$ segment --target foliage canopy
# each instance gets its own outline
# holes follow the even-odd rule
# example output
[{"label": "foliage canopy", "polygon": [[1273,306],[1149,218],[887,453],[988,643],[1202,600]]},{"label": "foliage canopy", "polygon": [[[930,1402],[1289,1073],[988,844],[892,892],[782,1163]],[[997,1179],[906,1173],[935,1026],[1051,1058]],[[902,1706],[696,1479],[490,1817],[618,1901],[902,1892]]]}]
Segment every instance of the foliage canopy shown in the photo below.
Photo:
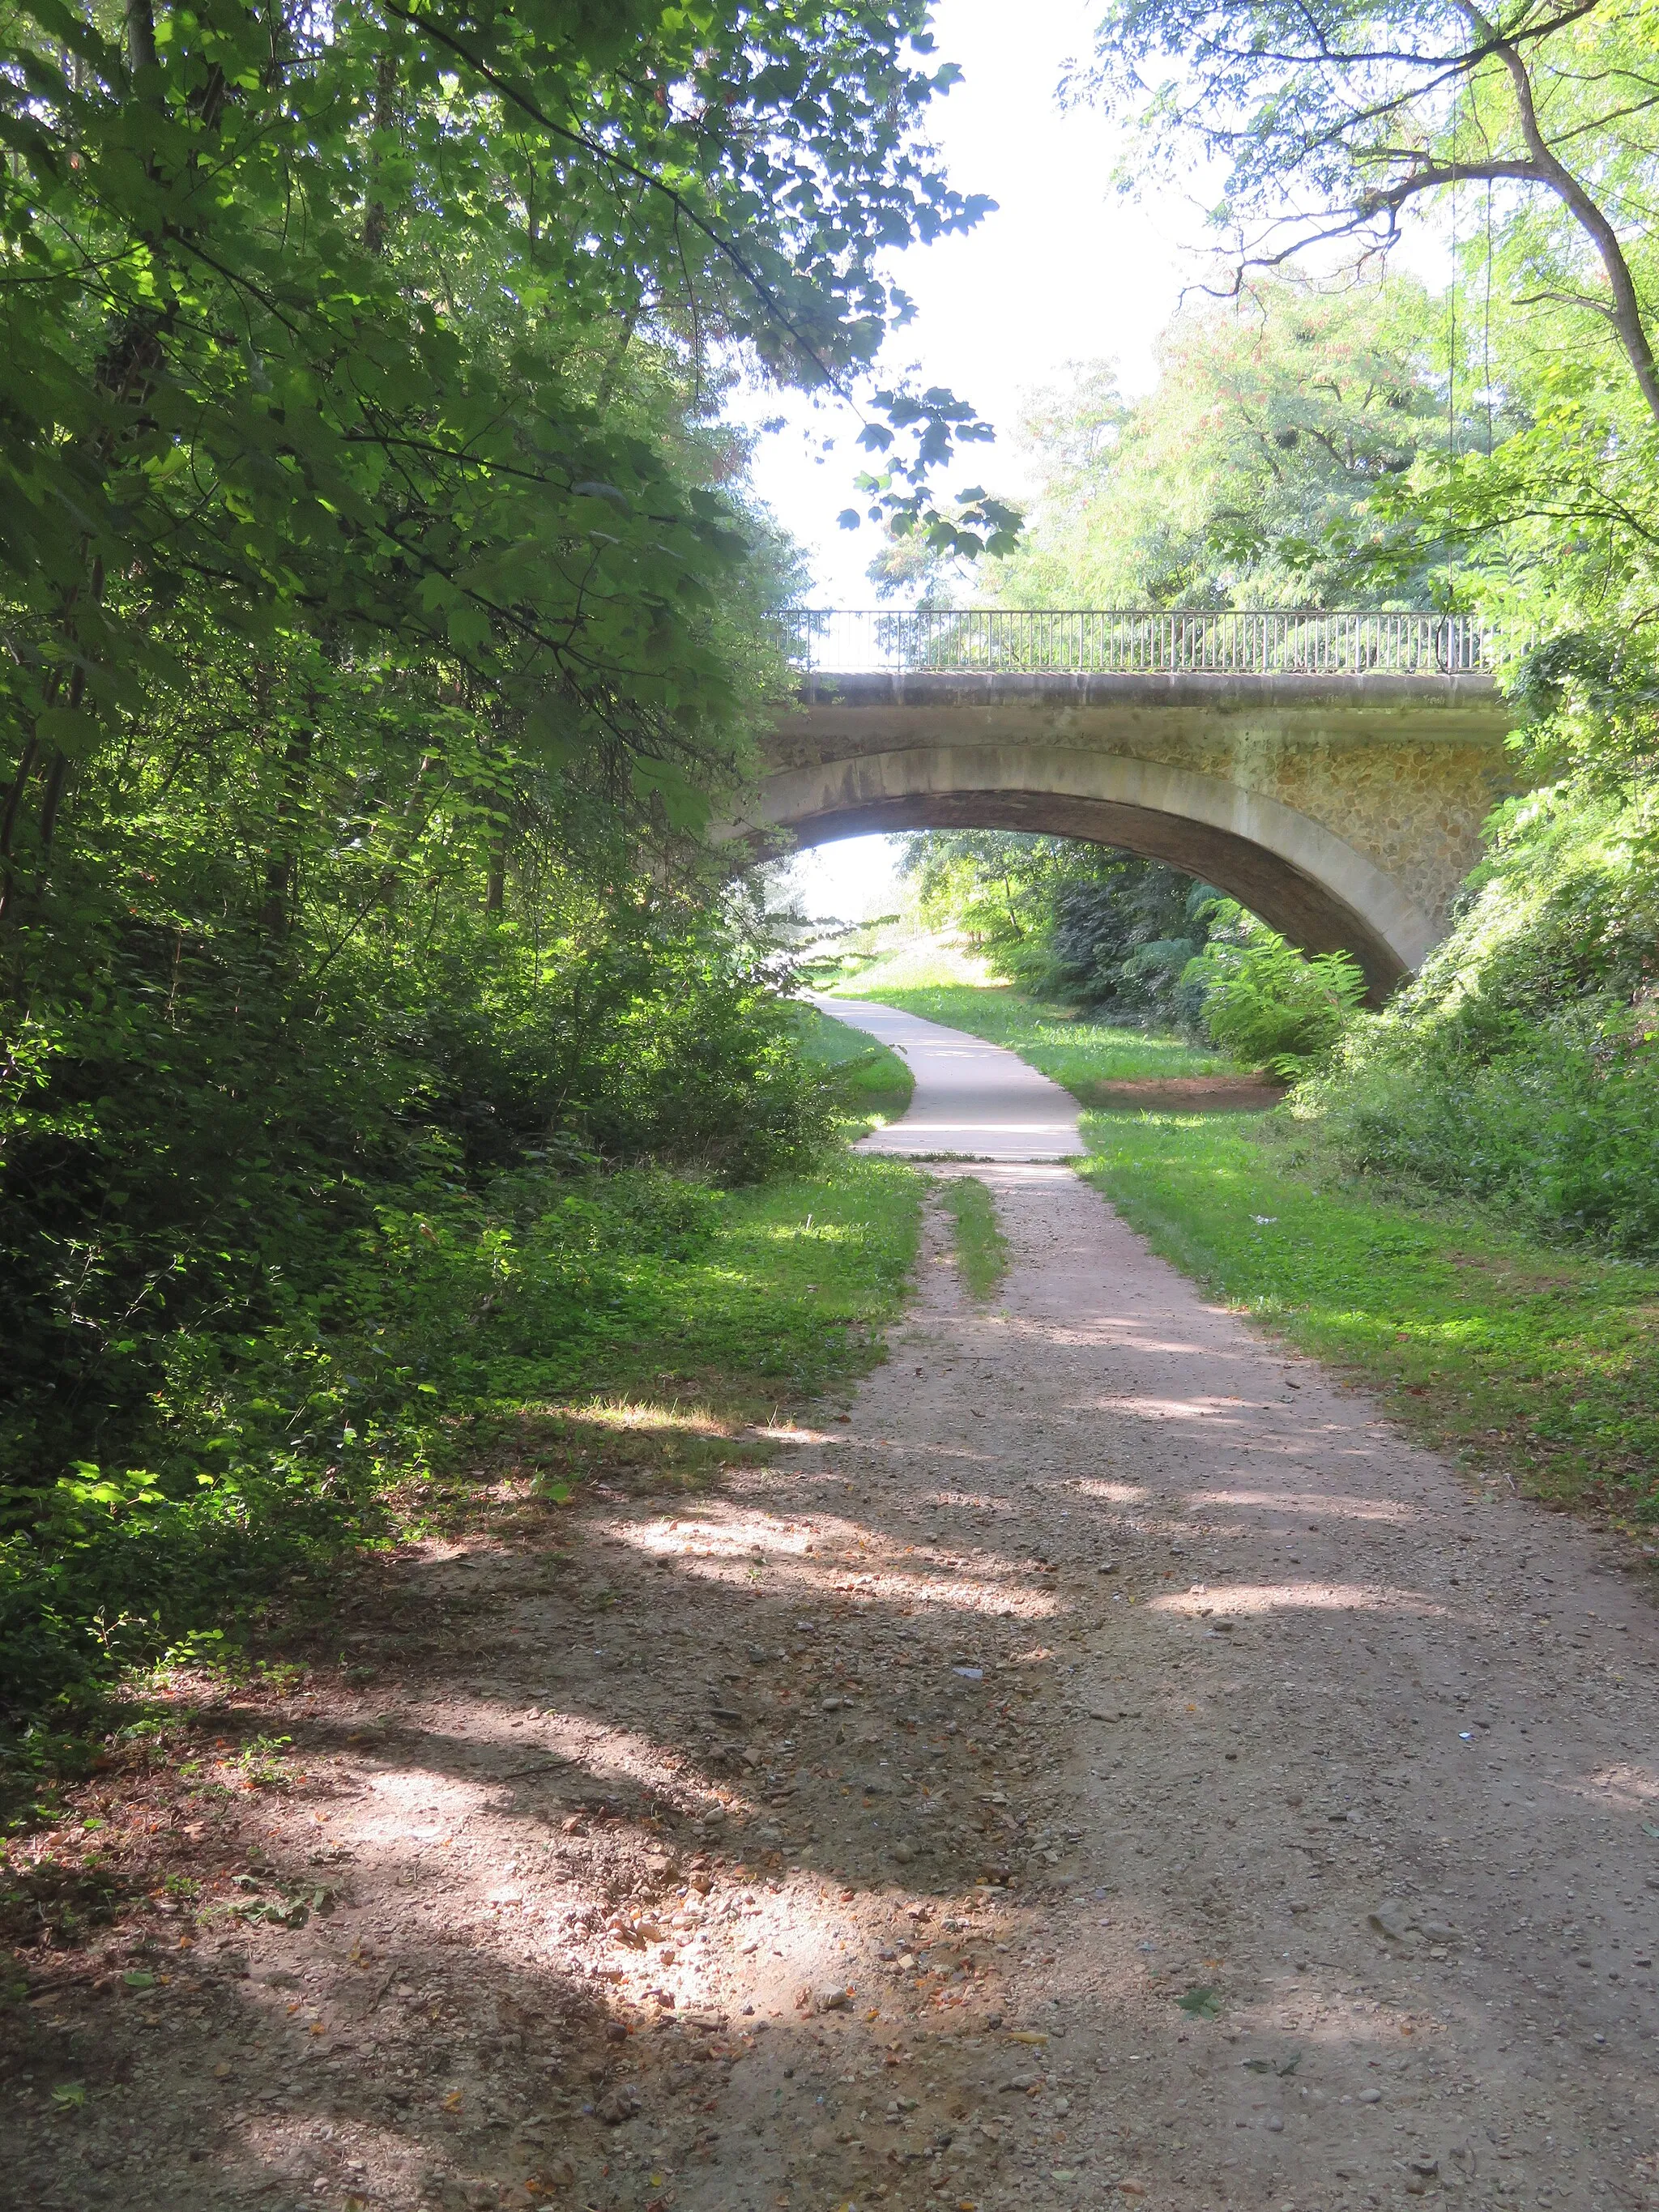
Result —
[{"label": "foliage canopy", "polygon": [[385,1488],[489,1395],[475,1358],[510,1307],[553,1358],[711,1188],[802,1164],[830,1139],[834,1108],[775,993],[785,970],[761,916],[696,843],[699,823],[739,781],[783,678],[763,615],[795,586],[793,556],[745,491],[745,454],[715,406],[737,373],[855,396],[884,517],[961,546],[995,526],[969,496],[936,506],[933,477],[984,428],[949,391],[867,392],[878,348],[908,310],[881,257],[976,221],[926,143],[925,114],[953,72],[933,65],[924,1],[728,0],[231,6],[227,0],[28,0],[0,15],[0,282],[7,341],[0,363],[0,1241],[4,1241],[0,1613],[35,1603],[91,1521],[137,1512],[146,1558],[125,1627],[67,1612],[45,1640],[54,1683],[159,1642],[222,1582],[258,1581],[284,1547],[349,1538]]}]

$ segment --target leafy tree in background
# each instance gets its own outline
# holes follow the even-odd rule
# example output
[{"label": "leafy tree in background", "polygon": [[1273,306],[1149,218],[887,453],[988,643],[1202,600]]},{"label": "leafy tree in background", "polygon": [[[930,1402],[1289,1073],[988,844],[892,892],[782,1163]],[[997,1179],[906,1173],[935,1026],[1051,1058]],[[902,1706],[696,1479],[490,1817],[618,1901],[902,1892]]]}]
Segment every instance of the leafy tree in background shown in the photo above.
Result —
[{"label": "leafy tree in background", "polygon": [[1137,1023],[1191,1020],[1197,1001],[1181,991],[1182,976],[1208,939],[1206,911],[1216,901],[1215,892],[1162,864],[1079,841],[1004,831],[918,832],[906,838],[899,871],[915,884],[918,908],[925,919],[958,928],[988,957],[994,971],[1039,996]]},{"label": "leafy tree in background", "polygon": [[1659,957],[1655,895],[1659,751],[1659,276],[1654,214],[1659,204],[1659,20],[1645,0],[1478,7],[1462,0],[1216,7],[1206,0],[1117,0],[1101,23],[1097,66],[1075,89],[1139,120],[1139,148],[1122,181],[1215,165],[1217,234],[1240,289],[1311,246],[1328,267],[1331,243],[1386,249],[1413,209],[1433,220],[1452,251],[1455,278],[1444,301],[1452,403],[1477,419],[1327,529],[1328,554],[1389,592],[1409,588],[1426,552],[1443,556],[1452,595],[1508,625],[1507,684],[1518,705],[1517,765],[1535,788],[1502,807],[1449,936],[1382,1017],[1352,1023],[1338,1063],[1297,1108],[1348,1166],[1503,1204],[1547,1233],[1605,1239],[1632,1253],[1659,1249],[1659,1076],[1649,1002]]},{"label": "leafy tree in background", "polygon": [[[1158,384],[1143,401],[1126,403],[1107,364],[1080,368],[1069,388],[1043,395],[1021,427],[1041,477],[1022,547],[989,572],[1005,604],[1116,606],[1331,605],[1375,599],[1369,558],[1333,536],[1345,525],[1350,539],[1377,489],[1408,477],[1422,457],[1443,451],[1448,437],[1444,313],[1415,280],[1359,278],[1331,291],[1285,280],[1257,283],[1234,303],[1182,313],[1160,343]],[[1395,603],[1422,605],[1443,586],[1444,550],[1415,529],[1389,584]],[[1466,446],[1478,426],[1468,413],[1449,427]]]},{"label": "leafy tree in background", "polygon": [[1194,153],[1222,169],[1216,224],[1232,242],[1240,277],[1334,240],[1385,246],[1398,234],[1402,212],[1458,185],[1501,187],[1505,220],[1526,240],[1535,303],[1566,309],[1620,352],[1649,416],[1659,424],[1659,387],[1652,330],[1653,112],[1659,89],[1651,0],[1528,0],[1485,10],[1468,0],[1256,0],[1221,7],[1211,0],[1117,0],[1099,23],[1096,67],[1079,76],[1073,89],[1138,122],[1139,150],[1122,167],[1126,183],[1146,170],[1190,176]]},{"label": "leafy tree in background", "polygon": [[1400,583],[1426,544],[1460,548],[1459,593],[1554,646],[1539,671],[1551,732],[1581,762],[1622,722],[1615,749],[1629,758],[1630,723],[1613,702],[1652,690],[1659,537],[1659,371],[1656,371],[1656,113],[1658,42],[1652,5],[1527,0],[1492,11],[1458,0],[1286,7],[1275,0],[1218,9],[1206,0],[1118,0],[1100,21],[1096,63],[1072,88],[1139,124],[1137,152],[1120,173],[1125,189],[1206,161],[1220,176],[1213,222],[1238,286],[1314,247],[1327,262],[1332,244],[1386,250],[1410,210],[1432,216],[1451,243],[1461,279],[1445,304],[1459,331],[1450,362],[1476,411],[1509,414],[1515,435],[1453,438],[1372,506],[1370,526],[1334,533],[1339,557],[1365,560],[1385,588]]}]

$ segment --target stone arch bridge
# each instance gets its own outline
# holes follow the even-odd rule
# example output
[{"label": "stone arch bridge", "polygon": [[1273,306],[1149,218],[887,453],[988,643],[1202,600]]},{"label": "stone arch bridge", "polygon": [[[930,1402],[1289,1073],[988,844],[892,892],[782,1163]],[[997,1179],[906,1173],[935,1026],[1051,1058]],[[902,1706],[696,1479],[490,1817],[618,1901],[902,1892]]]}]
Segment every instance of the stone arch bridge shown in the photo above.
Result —
[{"label": "stone arch bridge", "polygon": [[1481,822],[1508,787],[1504,740],[1515,718],[1490,673],[1498,647],[1491,635],[1462,619],[1404,613],[1030,613],[1000,611],[788,614],[777,618],[799,679],[795,700],[766,742],[764,776],[725,833],[765,848],[916,828],[1004,828],[1086,839],[1167,862],[1225,890],[1305,950],[1349,950],[1378,1001],[1443,934],[1452,896],[1478,855]]}]

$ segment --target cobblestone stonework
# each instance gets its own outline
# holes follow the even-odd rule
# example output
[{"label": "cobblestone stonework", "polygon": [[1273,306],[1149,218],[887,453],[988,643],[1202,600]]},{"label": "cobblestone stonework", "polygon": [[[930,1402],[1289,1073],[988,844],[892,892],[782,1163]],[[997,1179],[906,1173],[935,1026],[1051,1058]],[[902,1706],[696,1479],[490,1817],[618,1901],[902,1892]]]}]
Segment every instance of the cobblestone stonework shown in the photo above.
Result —
[{"label": "cobblestone stonework", "polygon": [[1480,854],[1481,826],[1493,806],[1510,788],[1508,756],[1492,743],[1369,737],[1363,740],[1292,735],[1182,740],[1170,735],[1154,744],[1143,739],[1117,750],[1224,780],[1270,797],[1324,826],[1375,863],[1425,910],[1443,915]]}]

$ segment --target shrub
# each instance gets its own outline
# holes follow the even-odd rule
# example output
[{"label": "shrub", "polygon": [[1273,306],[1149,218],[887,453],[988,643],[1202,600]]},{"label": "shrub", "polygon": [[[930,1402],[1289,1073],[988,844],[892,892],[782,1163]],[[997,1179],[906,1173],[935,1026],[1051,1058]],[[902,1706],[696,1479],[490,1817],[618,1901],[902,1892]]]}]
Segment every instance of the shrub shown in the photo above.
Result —
[{"label": "shrub", "polygon": [[718,1188],[808,1165],[832,1139],[835,1097],[800,1054],[793,1010],[777,996],[770,960],[715,913],[629,884],[603,899],[579,884],[544,902],[534,930],[461,908],[435,919],[416,956],[396,933],[366,930],[326,957],[297,933],[274,947],[204,867],[188,911],[135,872],[120,907],[88,893],[74,931],[39,930],[26,946],[30,990],[0,1054],[0,1699],[18,1711],[233,1614],[290,1571],[377,1528],[387,1486],[444,1449],[444,1424],[519,1388],[561,1389],[595,1334],[653,1298],[653,1274],[703,1232]]},{"label": "shrub", "polygon": [[1357,963],[1343,951],[1306,957],[1262,923],[1229,901],[1216,918],[1220,931],[1188,965],[1182,975],[1183,990],[1198,995],[1200,1023],[1211,1041],[1237,1060],[1292,1081],[1303,1076],[1334,1048],[1364,1000],[1365,979]]},{"label": "shrub", "polygon": [[13,1496],[0,1550],[0,1693],[15,1707],[89,1687],[120,1665],[153,1657],[192,1632],[222,1623],[301,1570],[388,1524],[387,1490],[441,1463],[453,1448],[457,1421],[502,1403],[560,1395],[577,1382],[592,1346],[652,1321],[665,1277],[708,1244],[720,1198],[706,1181],[648,1170],[568,1178],[544,1170],[515,1172],[479,1194],[436,1182],[375,1209],[324,1284],[288,1297],[264,1325],[233,1333],[196,1324],[151,1347],[157,1379],[141,1468],[80,1462],[51,1483]]},{"label": "shrub", "polygon": [[1659,972],[1659,882],[1650,803],[1559,788],[1510,806],[1452,931],[1380,1017],[1350,1030],[1330,1066],[1298,1093],[1297,1109],[1343,1167],[1503,1206],[1544,1232],[1593,1239],[1633,1255],[1659,1251],[1659,1048],[1653,1040],[1652,980]]}]

